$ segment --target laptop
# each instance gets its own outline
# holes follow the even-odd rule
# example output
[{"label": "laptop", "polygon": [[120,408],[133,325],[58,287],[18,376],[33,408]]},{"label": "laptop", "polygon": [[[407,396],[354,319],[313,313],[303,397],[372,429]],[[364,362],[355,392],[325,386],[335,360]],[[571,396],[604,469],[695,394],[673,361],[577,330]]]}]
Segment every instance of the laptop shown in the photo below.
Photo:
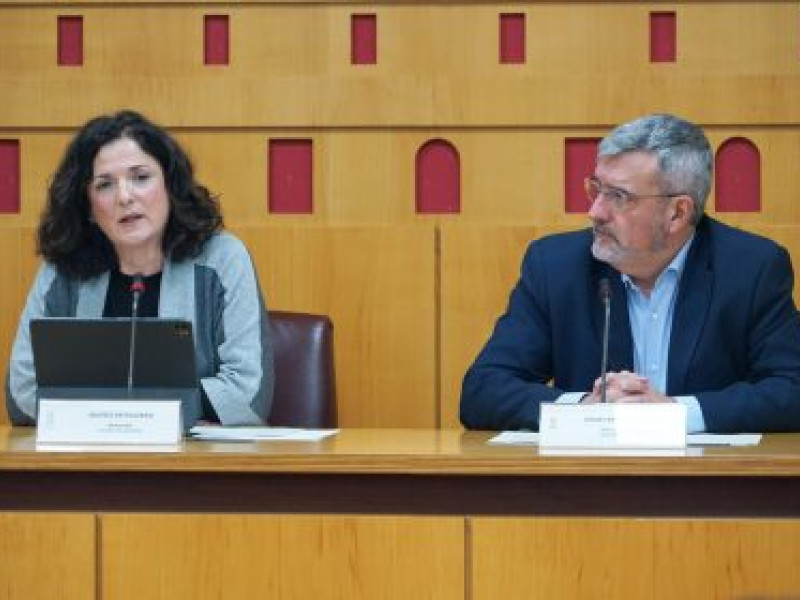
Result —
[{"label": "laptop", "polygon": [[186,431],[199,420],[202,410],[196,370],[193,336],[191,322],[177,319],[141,318],[136,320],[136,331],[132,383],[129,388],[129,373],[131,349],[131,320],[126,318],[109,319],[43,318],[31,320],[30,327],[32,348],[39,398],[53,399],[112,400],[123,399],[152,400],[181,400],[183,426]]}]

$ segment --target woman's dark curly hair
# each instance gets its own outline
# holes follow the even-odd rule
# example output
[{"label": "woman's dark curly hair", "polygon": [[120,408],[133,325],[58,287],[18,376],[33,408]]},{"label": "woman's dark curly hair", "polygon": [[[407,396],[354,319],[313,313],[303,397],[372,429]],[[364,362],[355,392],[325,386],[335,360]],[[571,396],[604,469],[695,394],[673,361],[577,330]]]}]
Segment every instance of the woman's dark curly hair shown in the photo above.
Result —
[{"label": "woman's dark curly hair", "polygon": [[170,208],[162,245],[165,255],[174,260],[197,256],[208,238],[222,227],[223,221],[217,198],[195,180],[191,163],[186,153],[166,131],[136,112],[125,110],[109,116],[101,116],[88,121],[70,142],[49,187],[47,203],[38,228],[37,251],[42,257],[68,273],[83,278],[93,277],[117,265],[117,256],[110,241],[91,219],[88,185],[92,179],[95,157],[103,146],[122,138],[132,139],[146,153],[158,162],[163,172]]}]

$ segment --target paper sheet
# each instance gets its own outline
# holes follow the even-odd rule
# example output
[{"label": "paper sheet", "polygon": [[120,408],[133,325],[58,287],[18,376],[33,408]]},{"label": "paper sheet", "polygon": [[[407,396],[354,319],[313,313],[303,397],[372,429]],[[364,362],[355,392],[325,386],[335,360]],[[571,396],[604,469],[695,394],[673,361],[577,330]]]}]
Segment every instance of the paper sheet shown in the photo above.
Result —
[{"label": "paper sheet", "polygon": [[[691,446],[750,446],[759,445],[763,434],[689,434],[687,437],[687,444]],[[538,432],[519,431],[504,431],[490,439],[488,443],[493,444],[520,445],[538,445],[539,441],[539,436]]]},{"label": "paper sheet", "polygon": [[232,427],[210,426],[196,426],[190,429],[190,439],[209,441],[318,441],[338,433],[339,429],[309,429],[274,427]]}]

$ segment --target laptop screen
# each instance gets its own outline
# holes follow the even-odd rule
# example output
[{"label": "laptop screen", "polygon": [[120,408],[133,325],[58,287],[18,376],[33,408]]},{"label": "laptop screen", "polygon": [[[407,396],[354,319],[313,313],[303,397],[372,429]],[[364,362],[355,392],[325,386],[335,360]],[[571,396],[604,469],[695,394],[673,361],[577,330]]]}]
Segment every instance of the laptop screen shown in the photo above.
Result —
[{"label": "laptop screen", "polygon": [[200,417],[200,404],[192,329],[190,321],[176,319],[142,318],[136,320],[135,344],[131,388],[128,387],[132,336],[131,319],[107,319],[47,318],[32,320],[30,324],[31,340],[39,398],[98,398],[179,398],[183,401],[184,424],[190,426]]}]

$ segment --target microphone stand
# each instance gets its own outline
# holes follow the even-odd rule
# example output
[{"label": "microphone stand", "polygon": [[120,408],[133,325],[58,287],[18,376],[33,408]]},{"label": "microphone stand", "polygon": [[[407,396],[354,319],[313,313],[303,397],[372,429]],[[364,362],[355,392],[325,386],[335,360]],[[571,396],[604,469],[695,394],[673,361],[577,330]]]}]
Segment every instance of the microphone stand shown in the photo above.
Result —
[{"label": "microphone stand", "polygon": [[142,275],[137,273],[133,278],[131,285],[132,299],[131,324],[130,340],[129,359],[127,387],[128,397],[132,397],[134,365],[136,349],[136,324],[138,313],[138,308],[139,300],[145,288]]},{"label": "microphone stand", "polygon": [[607,367],[609,340],[610,318],[611,289],[609,280],[606,278],[600,279],[600,294],[604,307],[604,323],[602,345],[601,374],[601,403],[606,403],[607,399],[606,395],[607,381]]}]

